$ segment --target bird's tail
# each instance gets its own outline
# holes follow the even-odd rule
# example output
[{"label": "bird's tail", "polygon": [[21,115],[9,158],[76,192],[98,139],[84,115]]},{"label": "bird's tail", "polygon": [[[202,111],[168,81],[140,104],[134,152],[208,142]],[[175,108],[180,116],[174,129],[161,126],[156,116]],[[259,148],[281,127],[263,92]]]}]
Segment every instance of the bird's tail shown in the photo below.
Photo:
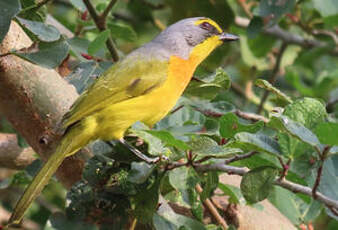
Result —
[{"label": "bird's tail", "polygon": [[74,154],[89,142],[91,138],[89,133],[85,131],[81,124],[77,124],[69,130],[62,139],[55,152],[50,157],[40,170],[26,189],[24,193],[21,197],[16,206],[9,220],[9,225],[14,224],[20,224],[25,212],[36,198],[41,192],[55,172],[61,164],[65,158],[69,156]]}]

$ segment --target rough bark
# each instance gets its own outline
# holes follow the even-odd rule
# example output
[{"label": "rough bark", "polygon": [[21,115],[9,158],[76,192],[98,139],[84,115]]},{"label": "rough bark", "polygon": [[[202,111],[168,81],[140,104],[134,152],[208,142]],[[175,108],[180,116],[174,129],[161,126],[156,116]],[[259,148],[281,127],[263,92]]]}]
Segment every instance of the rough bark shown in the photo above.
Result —
[{"label": "rough bark", "polygon": [[[45,160],[52,154],[60,138],[60,134],[57,130],[57,126],[64,113],[67,111],[78,95],[74,87],[67,83],[55,70],[43,68],[33,64],[13,55],[8,55],[0,58],[0,111],[11,123],[16,130],[25,138],[28,143],[41,158]],[[85,161],[83,157],[75,156],[66,159],[56,174],[58,178],[67,188],[75,182],[80,179],[83,166]],[[0,46],[0,54],[6,53],[12,49],[20,49],[31,46],[32,42],[18,25],[13,21],[8,33]]]}]

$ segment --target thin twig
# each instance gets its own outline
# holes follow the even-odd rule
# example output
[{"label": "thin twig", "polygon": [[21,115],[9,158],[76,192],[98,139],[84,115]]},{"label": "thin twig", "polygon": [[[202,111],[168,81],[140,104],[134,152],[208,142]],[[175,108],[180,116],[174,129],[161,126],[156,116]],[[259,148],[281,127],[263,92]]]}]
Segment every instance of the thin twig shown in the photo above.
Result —
[{"label": "thin twig", "polygon": [[[242,176],[249,171],[249,169],[232,166],[227,165],[223,163],[216,163],[214,164],[208,164],[194,165],[194,167],[197,171],[201,172],[212,171],[221,171],[225,172],[229,174],[233,174]],[[313,197],[312,190],[312,188],[294,183],[286,180],[279,181],[278,178],[274,181],[274,184],[284,188],[295,193],[300,193]],[[317,192],[316,195],[316,199],[324,204],[328,207],[335,208],[333,209],[338,210],[338,201],[330,198],[319,192]]]},{"label": "thin twig", "polygon": [[[90,0],[83,0],[84,4],[85,4],[87,9],[93,20],[100,32],[106,30],[106,16],[102,17],[101,15],[98,15],[94,7],[91,3]],[[119,60],[119,57],[116,49],[113,43],[113,41],[111,37],[109,37],[106,42],[106,45],[108,49],[112,56],[113,61],[116,62]],[[109,7],[113,7],[114,6],[109,4],[107,8]],[[117,1],[113,2],[116,3],[116,2]]]},{"label": "thin twig", "polygon": [[331,148],[331,146],[325,146],[322,153],[319,153],[320,161],[320,165],[317,171],[317,174],[316,179],[314,185],[312,189],[312,192],[314,199],[317,199],[317,191],[320,184],[320,183],[324,162],[328,153]]},{"label": "thin twig", "polygon": [[237,2],[243,10],[248,17],[251,18],[253,17],[253,14],[251,13],[249,5],[244,1],[246,0],[237,0]]},{"label": "thin twig", "polygon": [[[283,55],[288,45],[287,43],[283,42],[279,52],[277,56],[276,62],[271,74],[271,76],[269,80],[270,83],[273,84],[276,82],[278,75],[282,58]],[[257,113],[260,114],[263,108],[265,102],[270,92],[271,91],[265,91],[262,98],[258,108]]]},{"label": "thin twig", "polygon": [[291,159],[288,160],[286,164],[284,162],[282,158],[280,157],[278,157],[278,159],[282,167],[283,171],[282,171],[280,176],[279,179],[280,181],[285,179],[285,178],[287,175],[288,171],[290,167]]},{"label": "thin twig", "polygon": [[253,151],[245,154],[237,155],[231,158],[227,159],[226,159],[224,163],[227,164],[229,164],[233,162],[241,160],[252,157],[254,155],[258,153],[257,151]]},{"label": "thin twig", "polygon": [[[312,39],[303,38],[303,37],[293,33],[284,30],[277,25],[275,25],[267,28],[263,28],[263,33],[267,35],[269,35],[281,40],[286,43],[288,44],[292,44],[300,46],[307,49],[312,48],[316,48],[314,47],[321,48],[330,47],[330,45],[324,42],[318,40]],[[235,24],[238,26],[242,27],[247,28],[250,22],[250,19],[237,16],[235,18]],[[338,48],[337,46],[332,49],[332,47],[329,51],[329,54],[334,56],[338,56]]]},{"label": "thin twig", "polygon": [[100,16],[102,20],[103,19],[107,19],[106,18],[113,7],[117,1],[118,0],[111,0],[108,5]]},{"label": "thin twig", "polygon": [[244,119],[249,120],[255,122],[259,121],[263,121],[264,123],[268,123],[269,121],[269,119],[261,115],[259,115],[257,114],[244,112],[237,109],[235,112],[236,115]]},{"label": "thin twig", "polygon": [[[221,216],[215,207],[210,200],[208,198],[204,200],[203,203],[208,209],[211,214],[215,219],[223,228],[225,230],[229,227],[228,226],[224,219]],[[196,191],[200,194],[204,191],[203,190],[202,188],[198,183],[195,187]]]}]

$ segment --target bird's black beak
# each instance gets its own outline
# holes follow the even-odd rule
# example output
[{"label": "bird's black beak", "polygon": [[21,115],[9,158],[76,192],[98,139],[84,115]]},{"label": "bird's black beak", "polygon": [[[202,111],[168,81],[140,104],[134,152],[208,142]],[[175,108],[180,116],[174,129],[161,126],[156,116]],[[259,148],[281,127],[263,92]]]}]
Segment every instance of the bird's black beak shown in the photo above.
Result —
[{"label": "bird's black beak", "polygon": [[223,32],[223,34],[222,32],[219,36],[219,39],[224,42],[227,41],[234,41],[239,40],[239,36],[238,36],[231,34]]}]

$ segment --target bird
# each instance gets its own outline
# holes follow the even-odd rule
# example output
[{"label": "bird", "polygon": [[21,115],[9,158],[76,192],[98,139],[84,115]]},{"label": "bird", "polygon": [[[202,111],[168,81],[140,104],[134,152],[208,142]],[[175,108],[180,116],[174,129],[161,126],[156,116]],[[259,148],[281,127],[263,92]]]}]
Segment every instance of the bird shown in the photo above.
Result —
[{"label": "bird", "polygon": [[33,201],[41,192],[64,159],[74,154],[89,143],[99,139],[104,141],[117,140],[126,145],[140,158],[149,163],[155,163],[160,159],[150,158],[144,155],[134,147],[128,144],[123,138],[127,129],[136,122],[140,121],[151,127],[167,115],[174,106],[190,81],[196,68],[210,53],[224,42],[239,40],[238,36],[224,32],[216,22],[206,17],[194,17],[181,20],[169,26],[151,41],[131,52],[105,72],[90,86],[81,94],[64,116],[61,122],[62,126],[65,131],[55,151],[36,175],[19,200],[9,220],[9,224],[20,224],[25,212]]}]

